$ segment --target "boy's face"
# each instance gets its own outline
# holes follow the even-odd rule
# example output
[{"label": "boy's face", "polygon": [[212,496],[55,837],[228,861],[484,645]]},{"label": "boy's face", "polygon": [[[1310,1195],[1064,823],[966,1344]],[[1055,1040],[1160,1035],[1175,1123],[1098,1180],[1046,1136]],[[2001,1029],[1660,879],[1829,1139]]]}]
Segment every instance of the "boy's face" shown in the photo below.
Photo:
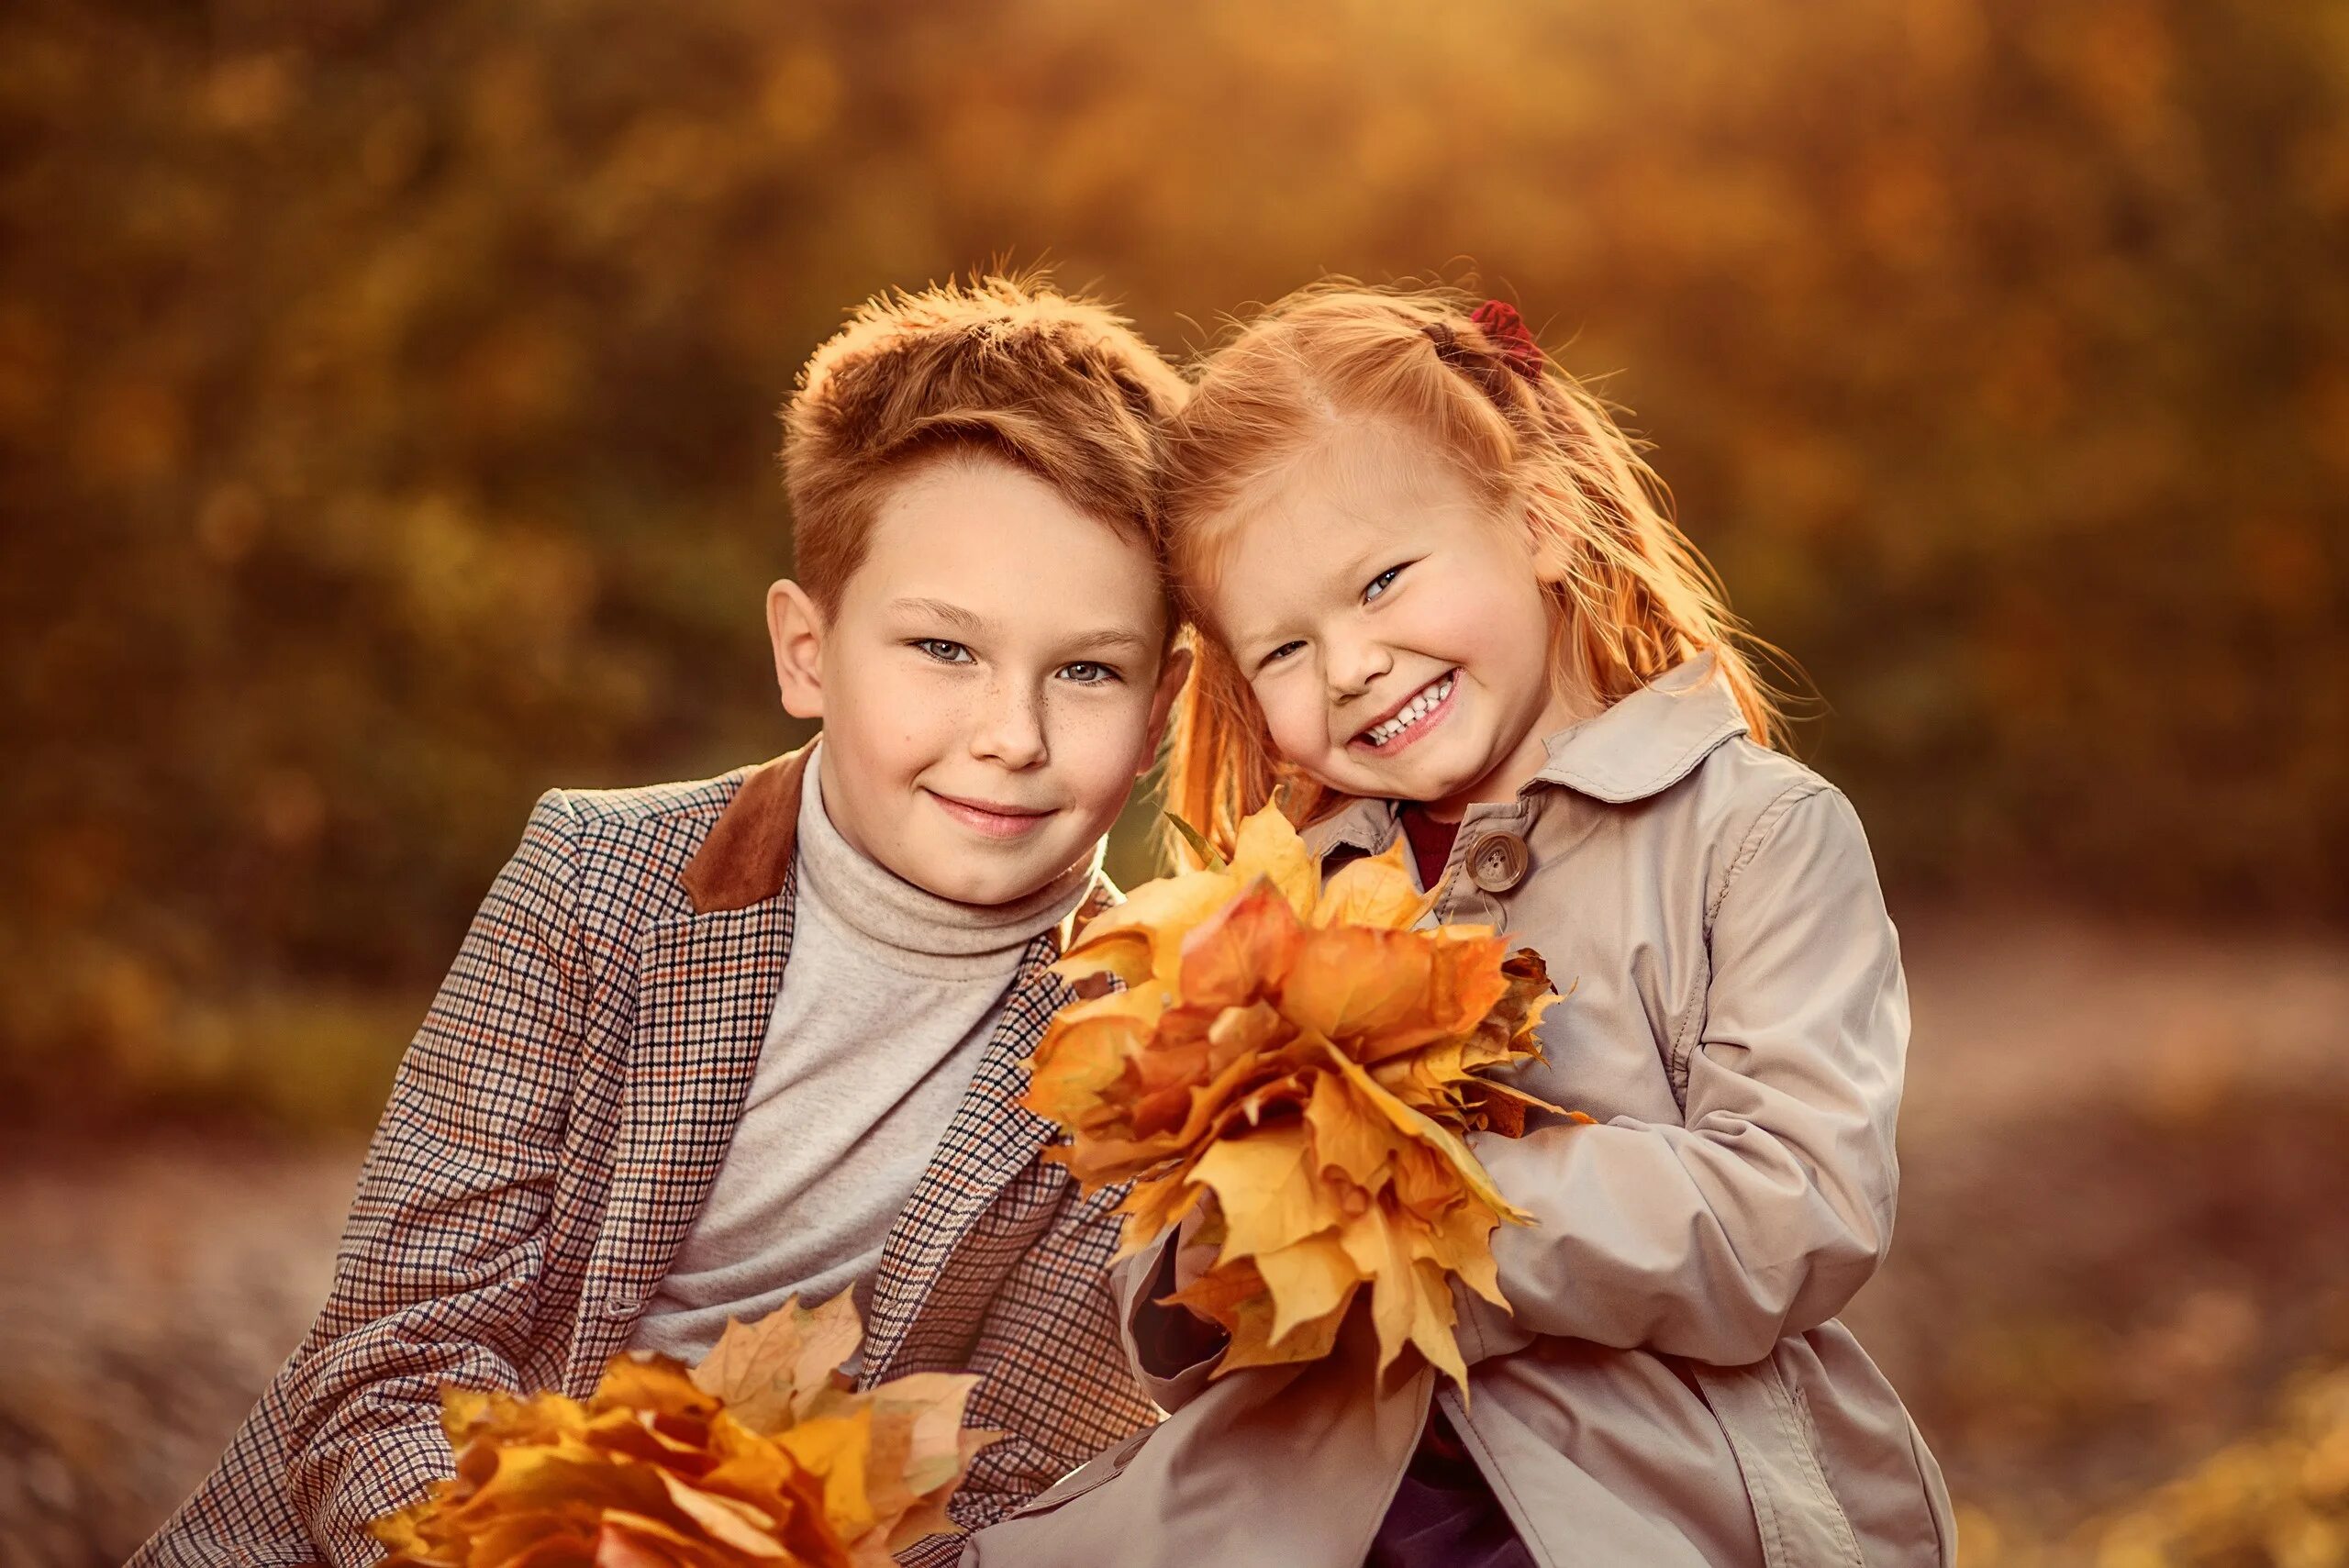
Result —
[{"label": "boy's face", "polygon": [[795,716],[824,719],[820,780],[828,817],[858,850],[898,876],[945,898],[977,905],[1007,904],[1040,888],[1088,852],[1119,816],[1136,777],[1149,767],[1188,654],[1165,655],[1165,601],[1150,552],[1075,508],[1052,486],[1008,462],[959,452],[921,464],[885,496],[873,525],[866,554],[828,617],[792,582],[770,589],[769,618],[785,705]]}]

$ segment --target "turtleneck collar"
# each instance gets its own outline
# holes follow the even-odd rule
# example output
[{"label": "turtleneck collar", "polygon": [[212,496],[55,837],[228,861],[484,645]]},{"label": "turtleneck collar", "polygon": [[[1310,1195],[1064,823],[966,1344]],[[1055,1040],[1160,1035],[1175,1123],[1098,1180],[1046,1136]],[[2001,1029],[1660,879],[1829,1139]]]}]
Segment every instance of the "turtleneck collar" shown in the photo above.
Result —
[{"label": "turtleneck collar", "polygon": [[796,846],[798,897],[814,900],[843,930],[868,943],[876,961],[905,973],[943,978],[1007,973],[1029,942],[1063,919],[1078,906],[1099,874],[1104,845],[1100,843],[1045,885],[1009,904],[981,906],[943,898],[905,880],[864,855],[843,837],[824,808],[819,745],[810,756],[803,775]]}]

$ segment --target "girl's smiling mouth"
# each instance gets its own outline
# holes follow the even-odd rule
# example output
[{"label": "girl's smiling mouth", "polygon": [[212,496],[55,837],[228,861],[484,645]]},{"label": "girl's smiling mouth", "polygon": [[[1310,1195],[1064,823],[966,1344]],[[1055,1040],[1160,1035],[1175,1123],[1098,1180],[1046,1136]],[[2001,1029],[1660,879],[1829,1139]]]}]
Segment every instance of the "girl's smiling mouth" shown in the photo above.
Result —
[{"label": "girl's smiling mouth", "polygon": [[1435,726],[1448,713],[1460,673],[1456,667],[1441,674],[1378,721],[1358,733],[1348,744],[1382,757],[1391,756],[1408,747]]}]

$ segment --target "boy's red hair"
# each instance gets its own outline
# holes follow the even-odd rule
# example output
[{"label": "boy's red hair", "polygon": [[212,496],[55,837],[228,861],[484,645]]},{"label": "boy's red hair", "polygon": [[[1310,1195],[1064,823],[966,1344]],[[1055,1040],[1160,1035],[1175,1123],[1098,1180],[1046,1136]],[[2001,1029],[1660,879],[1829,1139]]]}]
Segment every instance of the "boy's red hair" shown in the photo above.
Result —
[{"label": "boy's red hair", "polygon": [[884,492],[914,467],[948,452],[981,450],[1014,463],[1052,485],[1075,507],[1157,553],[1155,483],[1163,426],[1186,399],[1187,383],[1123,320],[1104,305],[1058,293],[1040,278],[992,276],[872,298],[811,357],[785,411],[783,459],[793,518],[796,581],[827,614],[836,610],[846,582],[864,559],[870,528]]}]

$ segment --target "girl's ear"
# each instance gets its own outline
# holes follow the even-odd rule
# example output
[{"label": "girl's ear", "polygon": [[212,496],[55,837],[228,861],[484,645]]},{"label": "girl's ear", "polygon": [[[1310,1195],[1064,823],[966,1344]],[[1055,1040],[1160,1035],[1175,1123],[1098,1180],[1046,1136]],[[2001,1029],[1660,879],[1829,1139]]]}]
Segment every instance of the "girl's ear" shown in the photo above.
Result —
[{"label": "girl's ear", "polygon": [[821,610],[799,584],[786,579],[772,584],[766,597],[766,615],[782,705],[787,713],[801,719],[823,717],[821,656],[827,624]]},{"label": "girl's ear", "polygon": [[1560,569],[1558,563],[1549,559],[1555,554],[1554,542],[1560,531],[1548,525],[1547,517],[1554,514],[1560,503],[1554,488],[1536,479],[1514,493],[1505,505],[1505,515],[1514,519],[1517,536],[1533,562],[1539,576]]},{"label": "girl's ear", "polygon": [[1142,762],[1136,773],[1137,778],[1147,772],[1156,760],[1174,705],[1191,672],[1194,654],[1189,647],[1178,646],[1170,651],[1153,693]]}]

